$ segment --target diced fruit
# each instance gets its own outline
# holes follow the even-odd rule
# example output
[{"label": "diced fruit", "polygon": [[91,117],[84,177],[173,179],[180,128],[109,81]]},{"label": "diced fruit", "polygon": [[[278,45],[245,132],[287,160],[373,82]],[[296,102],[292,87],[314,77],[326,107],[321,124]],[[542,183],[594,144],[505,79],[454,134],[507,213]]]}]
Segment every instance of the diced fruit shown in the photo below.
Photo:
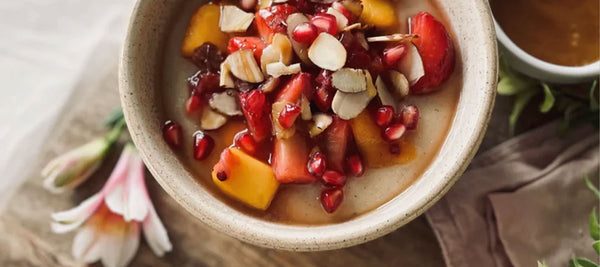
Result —
[{"label": "diced fruit", "polygon": [[313,4],[308,0],[289,0],[289,3],[298,8],[299,11],[303,13],[312,14],[313,12]]},{"label": "diced fruit", "polygon": [[338,33],[338,28],[336,18],[335,16],[330,14],[324,13],[319,13],[310,19],[310,24],[314,25],[317,29],[319,33],[323,33],[324,32],[334,36]]},{"label": "diced fruit", "polygon": [[[353,24],[356,18],[353,13],[349,10],[340,2],[335,2],[333,3],[332,4],[332,8],[336,10],[342,14],[347,20],[347,24]],[[362,10],[362,5],[360,5],[360,1],[358,1],[361,8]]]},{"label": "diced fruit", "polygon": [[359,177],[363,175],[365,171],[364,166],[360,157],[361,156],[355,155],[353,155],[348,157],[347,164],[347,168],[350,174],[351,174],[356,177]]},{"label": "diced fruit", "polygon": [[295,75],[284,87],[279,93],[275,99],[275,102],[297,103],[301,95],[304,94],[310,95],[312,88],[312,78],[310,73],[306,73],[302,72]]},{"label": "diced fruit", "polygon": [[301,109],[299,106],[291,104],[286,104],[283,109],[280,113],[278,117],[278,121],[281,126],[285,129],[287,129],[294,125],[294,123],[300,114],[301,113]]},{"label": "diced fruit", "polygon": [[263,9],[268,7],[272,5],[273,0],[259,0],[258,6],[257,9]]},{"label": "diced fruit", "polygon": [[333,120],[332,116],[322,113],[320,113],[313,116],[313,122],[310,127],[309,133],[311,138],[316,136],[322,133],[323,132],[332,124]]},{"label": "diced fruit", "polygon": [[375,25],[376,27],[389,28],[398,24],[398,19],[395,12],[397,8],[394,5],[392,1],[382,0],[361,0],[363,8],[362,12],[360,16],[360,21],[365,24]]},{"label": "diced fruit", "polygon": [[191,95],[186,101],[185,108],[186,114],[190,115],[195,113],[201,110],[202,106],[202,103],[199,96],[195,95]]},{"label": "diced fruit", "polygon": [[383,59],[384,65],[388,68],[395,68],[398,64],[399,60],[405,55],[406,51],[406,47],[404,43],[401,43],[394,46],[385,48],[383,52]]},{"label": "diced fruit", "polygon": [[308,57],[314,64],[323,69],[334,71],[341,69],[344,65],[346,61],[347,53],[343,45],[333,36],[328,33],[322,32],[314,41],[309,48],[308,53]]},{"label": "diced fruit", "polygon": [[264,80],[264,76],[253,55],[252,50],[248,49],[243,49],[230,53],[226,60],[230,68],[233,75],[239,79],[247,82],[254,83],[262,82]]},{"label": "diced fruit", "polygon": [[[333,2],[332,7],[338,10],[348,17],[349,21],[352,21],[349,23],[352,23],[356,21],[356,19],[360,17],[363,11],[363,6],[360,0],[343,0],[339,2]],[[347,14],[349,11],[352,15],[352,17],[351,17]],[[340,6],[336,4],[341,3],[341,6]]]},{"label": "diced fruit", "polygon": [[417,48],[414,44],[410,43],[407,46],[406,55],[402,58],[398,66],[400,71],[405,75],[411,86],[416,84],[425,74],[424,64]]},{"label": "diced fruit", "polygon": [[333,112],[337,115],[342,119],[347,120],[354,118],[364,110],[372,99],[366,91],[358,93],[348,93],[341,91],[337,91],[332,101],[331,105]]},{"label": "diced fruit", "polygon": [[329,126],[325,132],[325,152],[327,156],[329,168],[344,174],[344,164],[346,157],[346,153],[350,136],[350,126],[349,122],[338,117],[334,115],[333,119],[333,123]]},{"label": "diced fruit", "polygon": [[[288,16],[287,21],[287,35],[291,40],[292,47],[296,54],[304,64],[311,65],[311,63],[308,57],[308,44],[301,43],[294,40],[293,33],[297,26],[304,23],[308,23],[309,21],[308,17],[301,13],[295,13]],[[301,1],[309,2],[305,0]]]},{"label": "diced fruit", "polygon": [[409,93],[409,83],[407,79],[403,74],[399,72],[394,70],[391,70],[387,72],[392,85],[393,91],[394,92],[396,97],[398,98],[402,98],[406,97]]},{"label": "diced fruit", "polygon": [[221,62],[223,62],[224,58],[220,51],[218,47],[213,44],[209,42],[206,42],[200,46],[193,51],[191,58],[194,63],[200,70],[203,73],[209,72],[216,73],[219,69]]},{"label": "diced fruit", "polygon": [[199,47],[206,42],[209,42],[217,46],[221,52],[226,52],[228,37],[226,33],[221,32],[219,28],[220,10],[220,6],[217,4],[205,4],[196,11],[192,17],[187,28],[181,49],[181,52],[184,57],[190,57],[198,46]]},{"label": "diced fruit", "polygon": [[317,37],[319,33],[317,28],[313,24],[307,23],[306,22],[296,26],[294,30],[292,35],[294,40],[300,43],[309,44],[313,42]]},{"label": "diced fruit", "polygon": [[206,95],[208,95],[215,91],[219,91],[219,86],[220,78],[218,74],[211,72],[205,73],[207,72],[198,71],[197,73],[188,79],[188,84],[191,90],[191,95],[197,95],[202,98]]},{"label": "diced fruit", "polygon": [[253,90],[247,93],[243,93],[239,94],[242,109],[246,119],[248,127],[253,136],[255,141],[259,143],[271,136],[271,123],[270,119],[271,105],[267,100],[264,92],[260,90]]},{"label": "diced fruit", "polygon": [[332,87],[323,87],[323,86],[318,88],[316,92],[316,96],[314,100],[317,106],[322,112],[326,112],[331,109],[332,102],[334,97],[335,91]]},{"label": "diced fruit", "polygon": [[419,119],[419,111],[417,107],[413,105],[409,105],[404,107],[400,113],[400,122],[405,125],[407,130],[413,130],[417,128],[417,126]]},{"label": "diced fruit", "polygon": [[254,155],[255,154],[257,149],[257,145],[253,138],[251,134],[248,130],[245,130],[235,135],[234,140],[234,145],[250,155]]},{"label": "diced fruit", "polygon": [[387,127],[391,122],[394,116],[394,111],[393,107],[386,105],[380,107],[376,110],[375,117],[375,121],[378,126],[383,127]]},{"label": "diced fruit", "polygon": [[332,186],[344,186],[346,182],[346,176],[338,172],[330,170],[326,170],[321,177],[322,181],[327,185]]},{"label": "diced fruit", "polygon": [[272,106],[271,118],[273,123],[272,122],[273,128],[273,135],[278,139],[286,139],[291,137],[295,135],[296,131],[295,125],[291,124],[291,127],[285,128],[279,123],[279,118],[282,112],[285,108],[286,104],[285,102],[275,102]]},{"label": "diced fruit", "polygon": [[343,200],[343,190],[340,188],[328,188],[323,190],[320,197],[322,206],[327,213],[331,213],[335,212]]},{"label": "diced fruit", "polygon": [[350,93],[357,93],[365,91],[367,86],[366,81],[365,72],[361,69],[346,68],[342,68],[332,74],[332,86],[337,89],[343,92]]},{"label": "diced fruit", "polygon": [[324,154],[320,152],[315,152],[310,158],[307,164],[307,168],[310,174],[316,177],[320,178],[325,172],[327,167],[327,160]]},{"label": "diced fruit", "polygon": [[[382,138],[381,129],[372,118],[369,112],[365,111],[355,118],[350,121],[354,139],[363,161],[366,167],[371,168],[387,167],[389,166],[408,163],[416,157],[416,148],[410,143],[408,141],[402,140],[391,144]],[[391,147],[396,146],[397,153],[391,153]]]},{"label": "diced fruit", "polygon": [[384,130],[383,137],[388,141],[394,141],[398,140],[403,137],[405,132],[406,132],[406,126],[401,123],[397,123],[389,126]]},{"label": "diced fruit", "polygon": [[453,42],[442,23],[437,20],[427,12],[421,12],[411,18],[411,32],[420,36],[413,41],[420,53],[423,63],[425,71],[425,75],[415,84],[411,86],[411,91],[417,93],[426,93],[434,90],[450,76],[454,69],[455,63],[455,50]]},{"label": "diced fruit", "polygon": [[200,128],[204,130],[214,130],[219,128],[224,125],[227,121],[227,117],[215,111],[209,106],[205,106],[202,112],[202,114],[200,124]]},{"label": "diced fruit", "polygon": [[244,49],[248,49],[252,50],[257,63],[260,63],[260,60],[263,50],[266,46],[266,45],[260,38],[256,37],[234,37],[229,40],[227,49],[227,53],[230,54],[238,50]]},{"label": "diced fruit", "polygon": [[347,17],[341,12],[338,10],[331,7],[329,7],[326,13],[334,16],[336,20],[336,23],[338,31],[340,31],[348,26],[349,22]]},{"label": "diced fruit", "polygon": [[305,138],[298,134],[286,139],[275,139],[274,144],[274,149],[272,157],[272,164],[276,179],[282,183],[310,183],[316,181],[316,178],[309,173],[307,168],[307,164],[309,157],[309,153]]},{"label": "diced fruit", "polygon": [[293,13],[297,13],[297,9],[295,7],[288,4],[282,4],[264,8],[257,11],[255,18],[255,23],[257,27],[259,35],[268,43],[271,43],[274,33],[285,33],[286,29],[286,21],[288,16]]},{"label": "diced fruit", "polygon": [[274,173],[270,166],[248,155],[242,151],[236,148],[230,148],[225,150],[221,156],[221,160],[214,166],[212,174],[213,181],[221,191],[251,207],[262,210],[266,210],[269,206],[279,186],[279,184],[275,178]]},{"label": "diced fruit", "polygon": [[203,160],[207,158],[209,156],[213,149],[215,145],[213,138],[201,131],[198,131],[194,133],[194,153],[193,155],[194,159],[199,160]]},{"label": "diced fruit", "polygon": [[180,125],[173,121],[170,120],[166,121],[162,128],[163,133],[163,137],[167,143],[167,144],[173,148],[178,148],[181,146],[182,142],[182,130]]},{"label": "diced fruit", "polygon": [[254,13],[248,13],[234,5],[222,5],[221,8],[221,12],[219,25],[221,32],[234,33],[245,32],[253,21],[254,17]]}]

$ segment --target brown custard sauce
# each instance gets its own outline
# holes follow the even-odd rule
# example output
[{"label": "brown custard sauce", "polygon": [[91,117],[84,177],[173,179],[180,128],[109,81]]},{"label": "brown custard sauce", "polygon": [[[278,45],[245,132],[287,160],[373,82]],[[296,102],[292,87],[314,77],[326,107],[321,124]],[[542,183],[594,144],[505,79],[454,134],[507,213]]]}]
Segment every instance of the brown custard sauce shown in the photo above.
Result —
[{"label": "brown custard sauce", "polygon": [[531,55],[546,62],[568,66],[582,66],[598,61],[600,52],[599,6],[600,0],[489,0],[495,18],[503,30],[514,43]]}]

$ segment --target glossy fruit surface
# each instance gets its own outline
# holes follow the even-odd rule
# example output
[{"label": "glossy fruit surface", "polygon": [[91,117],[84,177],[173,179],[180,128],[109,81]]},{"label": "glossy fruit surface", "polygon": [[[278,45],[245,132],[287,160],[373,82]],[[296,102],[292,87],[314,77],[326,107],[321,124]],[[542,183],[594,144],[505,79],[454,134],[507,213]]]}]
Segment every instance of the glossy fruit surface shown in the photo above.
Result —
[{"label": "glossy fruit surface", "polygon": [[266,46],[263,40],[257,37],[234,37],[229,40],[227,49],[227,53],[230,54],[238,50],[245,49],[249,49],[253,51],[256,62],[260,64],[260,60],[263,50]]},{"label": "glossy fruit surface", "polygon": [[331,213],[335,212],[342,202],[343,200],[343,190],[340,188],[329,188],[324,190],[323,190],[320,197],[322,206],[327,213]]}]

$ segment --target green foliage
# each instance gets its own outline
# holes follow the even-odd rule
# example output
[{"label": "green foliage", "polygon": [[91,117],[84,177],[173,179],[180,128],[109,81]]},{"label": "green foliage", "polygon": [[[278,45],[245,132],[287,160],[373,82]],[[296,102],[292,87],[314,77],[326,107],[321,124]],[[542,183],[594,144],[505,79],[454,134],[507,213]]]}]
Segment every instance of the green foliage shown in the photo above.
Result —
[{"label": "green foliage", "polygon": [[573,267],[597,267],[599,266],[595,263],[585,258],[581,258],[573,257],[570,262],[570,266]]},{"label": "green foliage", "polygon": [[124,116],[123,112],[121,108],[115,110],[104,120],[103,124],[107,127],[112,128],[118,124],[121,120],[124,120]]},{"label": "green foliage", "polygon": [[537,264],[537,266],[540,267],[548,267],[548,266],[545,261],[539,261],[538,259]]},{"label": "green foliage", "polygon": [[550,88],[546,83],[542,83],[543,90],[544,94],[544,99],[540,106],[540,112],[545,113],[546,113],[551,110],[555,103],[555,98]]}]

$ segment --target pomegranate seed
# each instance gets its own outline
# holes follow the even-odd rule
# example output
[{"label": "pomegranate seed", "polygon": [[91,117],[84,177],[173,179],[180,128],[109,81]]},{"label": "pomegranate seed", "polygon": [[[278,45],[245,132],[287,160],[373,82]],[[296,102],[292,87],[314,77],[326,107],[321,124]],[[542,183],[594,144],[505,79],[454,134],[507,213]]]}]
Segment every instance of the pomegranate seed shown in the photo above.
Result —
[{"label": "pomegranate seed", "polygon": [[396,124],[391,125],[385,129],[383,136],[387,141],[394,141],[400,139],[404,134],[406,130],[406,126],[400,123],[396,123]]},{"label": "pomegranate seed", "polygon": [[321,177],[321,178],[326,185],[337,186],[341,186],[345,185],[346,180],[346,176],[336,171],[328,170],[326,171],[325,171]]},{"label": "pomegranate seed", "polygon": [[200,110],[201,106],[202,106],[201,103],[200,97],[196,95],[191,95],[187,100],[185,106],[185,108],[186,114],[190,115]]},{"label": "pomegranate seed", "polygon": [[330,188],[322,191],[321,196],[321,203],[323,207],[327,213],[334,213],[342,202],[343,198],[343,190],[340,188]]},{"label": "pomegranate seed", "polygon": [[394,108],[388,105],[385,105],[380,107],[376,110],[375,119],[376,124],[381,127],[386,127],[389,125],[392,120],[394,115]]},{"label": "pomegranate seed", "polygon": [[221,171],[216,174],[218,175],[216,175],[218,180],[221,181],[225,181],[227,178],[227,173],[225,171]]},{"label": "pomegranate seed", "polygon": [[241,149],[249,154],[255,154],[255,153],[257,149],[257,145],[254,139],[251,134],[248,130],[244,130],[244,131],[238,133],[234,138],[234,142],[235,146]]},{"label": "pomegranate seed", "polygon": [[364,171],[364,166],[361,159],[358,155],[352,155],[347,159],[348,169],[353,176],[359,177],[363,175],[365,170]]},{"label": "pomegranate seed", "polygon": [[413,105],[408,105],[403,108],[400,114],[400,122],[405,125],[407,130],[413,130],[417,128],[417,126],[419,119],[419,111],[417,107]]},{"label": "pomegranate seed", "polygon": [[353,14],[344,6],[339,2],[333,2],[331,7],[342,13],[348,20],[348,25],[353,24],[355,19]]},{"label": "pomegranate seed", "polygon": [[400,44],[393,47],[391,47],[384,49],[383,54],[383,62],[385,66],[389,68],[393,68],[396,67],[400,59],[404,56],[406,52],[406,48],[404,44]]},{"label": "pomegranate seed", "polygon": [[278,121],[281,126],[285,129],[287,129],[293,126],[295,121],[300,114],[301,113],[301,109],[299,106],[291,104],[286,104],[282,111],[280,113],[278,117]]},{"label": "pomegranate seed", "polygon": [[318,34],[319,33],[317,27],[312,24],[307,23],[303,23],[295,27],[293,33],[292,38],[296,41],[300,43],[310,44],[311,43],[317,38]]},{"label": "pomegranate seed", "polygon": [[315,79],[315,82],[319,85],[323,87],[331,87],[332,85],[332,71],[326,70],[322,69],[324,70],[321,70]]},{"label": "pomegranate seed", "polygon": [[325,87],[319,87],[316,92],[316,93],[315,103],[319,109],[323,112],[327,112],[331,107],[332,102],[333,98],[333,92],[327,88]]},{"label": "pomegranate seed", "polygon": [[314,16],[309,22],[317,28],[319,33],[324,32],[328,33],[334,36],[336,35],[338,31],[336,19],[333,15],[325,13],[319,13]]},{"label": "pomegranate seed", "polygon": [[389,152],[394,155],[399,155],[401,153],[401,149],[399,144],[395,143],[393,144],[391,144],[389,148]]},{"label": "pomegranate seed", "polygon": [[182,130],[180,125],[173,121],[169,120],[164,123],[162,130],[163,132],[163,137],[167,143],[169,145],[174,148],[179,148],[181,144],[182,140]]},{"label": "pomegranate seed", "polygon": [[327,166],[326,162],[326,158],[324,154],[320,152],[317,152],[313,154],[313,155],[309,160],[307,166],[309,173],[314,176],[319,178],[323,175],[325,171]]},{"label": "pomegranate seed", "polygon": [[196,160],[202,160],[208,157],[212,151],[214,147],[214,142],[213,138],[201,131],[198,131],[194,133],[194,155],[193,155]]}]

